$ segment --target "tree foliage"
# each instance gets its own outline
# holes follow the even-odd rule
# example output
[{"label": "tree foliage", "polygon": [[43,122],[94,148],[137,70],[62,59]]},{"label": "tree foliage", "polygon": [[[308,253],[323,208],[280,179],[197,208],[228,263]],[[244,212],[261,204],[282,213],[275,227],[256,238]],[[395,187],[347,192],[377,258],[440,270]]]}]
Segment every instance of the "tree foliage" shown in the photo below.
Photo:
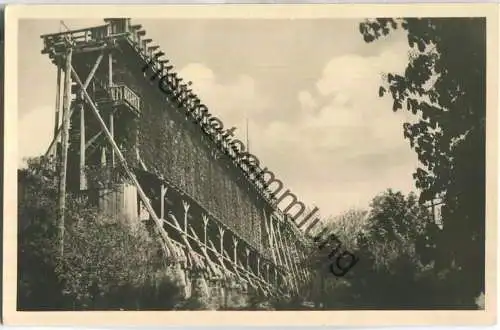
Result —
[{"label": "tree foliage", "polygon": [[64,255],[60,255],[56,223],[57,215],[57,187],[53,167],[37,159],[29,161],[27,168],[19,171],[20,200],[19,207],[19,268],[18,305],[20,309],[79,309],[140,309],[152,308],[173,309],[180,300],[180,285],[166,276],[166,268],[162,262],[159,243],[152,238],[141,224],[134,226],[109,219],[99,213],[83,199],[73,195],[68,195],[65,222]]},{"label": "tree foliage", "polygon": [[378,91],[382,97],[388,90],[393,100],[393,111],[406,110],[415,114],[415,123],[404,123],[404,135],[417,154],[421,165],[414,174],[417,187],[421,190],[420,201],[428,201],[438,196],[443,196],[444,205],[442,211],[444,229],[435,238],[437,248],[433,257],[440,270],[453,269],[454,279],[448,283],[462,283],[453,293],[456,304],[474,305],[474,299],[484,289],[485,197],[485,130],[486,108],[486,20],[482,18],[415,18],[393,19],[380,18],[360,23],[360,32],[367,43],[388,35],[395,29],[401,28],[406,30],[409,49],[409,62],[403,75],[388,73],[385,84]]},{"label": "tree foliage", "polygon": [[[359,258],[359,262],[343,277],[337,278],[317,267],[319,273],[316,280],[321,283],[319,299],[325,309],[408,309],[437,307],[441,303],[439,296],[435,290],[438,279],[433,272],[433,265],[422,260],[420,242],[427,240],[428,227],[435,226],[427,209],[418,203],[418,199],[414,193],[404,197],[402,193],[388,190],[373,198],[369,211],[351,210],[333,220],[329,227],[342,238],[342,243]],[[358,226],[350,226],[353,222]]]}]

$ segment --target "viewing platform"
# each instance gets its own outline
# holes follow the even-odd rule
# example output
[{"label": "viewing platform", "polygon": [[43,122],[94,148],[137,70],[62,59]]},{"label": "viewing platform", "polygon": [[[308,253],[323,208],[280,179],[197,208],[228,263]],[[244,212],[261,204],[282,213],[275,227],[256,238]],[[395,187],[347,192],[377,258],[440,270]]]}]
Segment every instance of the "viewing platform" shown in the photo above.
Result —
[{"label": "viewing platform", "polygon": [[[189,83],[182,83],[182,78],[178,77],[170,61],[162,57],[166,55],[158,45],[154,45],[153,40],[147,37],[142,25],[138,24],[132,24],[130,18],[108,18],[103,20],[106,24],[88,28],[44,35],[40,36],[44,42],[42,53],[48,54],[54,62],[66,52],[68,44],[72,46],[74,54],[78,54],[106,49],[119,49],[120,53],[125,50],[136,53],[140,61],[140,67],[147,65],[148,69],[145,73],[145,77],[153,74],[167,78],[165,82],[167,88],[173,92],[174,97],[170,97],[170,102],[178,102],[180,109],[192,107],[192,105],[204,106],[189,88]],[[239,152],[231,147],[228,141],[224,142],[220,133],[205,133],[200,126],[200,131],[208,135],[213,135],[210,140],[223,142],[219,143],[214,142],[214,148],[219,149],[235,166],[241,170],[243,179],[247,181],[252,190],[273,209],[272,215],[281,223],[290,223],[288,227],[292,232],[296,240],[303,242],[304,238],[301,232],[279,208],[274,205],[275,200],[262,181],[252,175],[252,167],[244,162],[239,161]],[[135,116],[139,116],[143,105],[139,96],[127,86],[118,84],[110,86],[99,86],[100,91],[97,91],[95,98],[98,103],[113,103],[113,105],[132,112]],[[188,114],[191,116],[198,111],[189,111]]]},{"label": "viewing platform", "polygon": [[130,111],[139,116],[141,111],[141,101],[140,97],[135,94],[130,88],[123,84],[121,85],[116,85],[108,87],[109,94],[113,103],[115,107],[119,108],[123,107]]}]

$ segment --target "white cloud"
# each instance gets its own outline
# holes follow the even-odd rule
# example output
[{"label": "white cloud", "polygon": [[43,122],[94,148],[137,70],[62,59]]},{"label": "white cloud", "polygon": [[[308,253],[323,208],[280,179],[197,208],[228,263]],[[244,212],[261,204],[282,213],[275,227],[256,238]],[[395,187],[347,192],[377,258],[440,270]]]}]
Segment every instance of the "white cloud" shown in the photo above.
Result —
[{"label": "white cloud", "polygon": [[378,193],[388,188],[400,189],[405,192],[414,189],[411,175],[416,165],[416,157],[403,136],[402,122],[411,118],[408,114],[391,112],[392,102],[391,97],[382,98],[378,97],[378,88],[382,81],[382,72],[403,72],[407,64],[406,51],[407,45],[403,43],[397,47],[384,52],[377,56],[365,57],[354,54],[348,54],[332,58],[325,66],[321,76],[310,89],[298,92],[297,98],[302,110],[300,120],[274,122],[264,127],[255,144],[260,144],[259,151],[271,163],[270,167],[300,199],[307,203],[315,203],[323,210],[323,214],[338,213],[350,207],[368,206],[369,201]]},{"label": "white cloud", "polygon": [[199,63],[191,63],[180,70],[179,75],[185,79],[193,81],[192,89],[199,97],[204,104],[207,105],[213,115],[219,117],[227,128],[235,126],[239,129],[234,133],[238,138],[244,139],[246,133],[244,130],[246,118],[254,116],[264,109],[267,105],[267,101],[257,92],[254,79],[248,75],[242,74],[238,76],[235,80],[226,84],[222,84],[218,82],[214,73],[211,69],[204,65]]},{"label": "white cloud", "polygon": [[310,92],[306,91],[300,91],[298,95],[298,99],[302,109],[306,110],[315,108],[317,106],[316,102]]}]

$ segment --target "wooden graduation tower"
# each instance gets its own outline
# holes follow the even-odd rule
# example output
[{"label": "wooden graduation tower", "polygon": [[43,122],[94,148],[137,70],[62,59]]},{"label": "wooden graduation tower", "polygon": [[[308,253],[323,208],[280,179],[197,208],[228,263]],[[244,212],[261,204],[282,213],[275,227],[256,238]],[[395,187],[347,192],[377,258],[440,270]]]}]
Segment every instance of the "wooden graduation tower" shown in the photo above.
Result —
[{"label": "wooden graduation tower", "polygon": [[191,83],[183,83],[162,51],[147,38],[141,25],[132,25],[130,19],[124,18],[104,19],[104,25],[42,36],[44,46],[42,53],[48,55],[57,68],[56,115],[53,140],[46,155],[56,157],[60,176],[60,190],[61,226],[63,226],[66,193],[73,192],[87,196],[110,218],[125,219],[134,223],[144,222],[154,229],[153,235],[161,235],[167,262],[172,263],[184,262],[186,268],[201,271],[207,279],[230,279],[271,295],[294,294],[307,282],[309,275],[299,264],[304,257],[297,231],[271,202],[271,198],[261,182],[251,174],[250,165],[238,159],[239,151],[222,132],[207,129],[211,116],[208,110],[189,88]]}]

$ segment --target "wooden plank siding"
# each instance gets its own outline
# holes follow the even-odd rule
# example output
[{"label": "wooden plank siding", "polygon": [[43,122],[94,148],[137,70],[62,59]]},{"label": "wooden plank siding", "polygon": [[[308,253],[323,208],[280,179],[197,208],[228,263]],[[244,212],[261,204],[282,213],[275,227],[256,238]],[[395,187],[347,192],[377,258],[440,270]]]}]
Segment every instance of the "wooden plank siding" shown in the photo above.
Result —
[{"label": "wooden plank siding", "polygon": [[128,85],[141,99],[141,117],[136,121],[138,136],[136,141],[130,142],[138,145],[141,157],[148,168],[162,175],[169,181],[191,196],[229,227],[240,234],[253,246],[263,252],[262,237],[263,218],[261,210],[270,206],[248,186],[241,170],[232,163],[228,156],[220,153],[204,134],[199,127],[184,116],[183,111],[167,101],[166,96],[158,87],[157,80],[151,83],[142,71],[143,65],[132,49],[127,52],[124,48],[122,55],[114,65],[114,83]]}]

